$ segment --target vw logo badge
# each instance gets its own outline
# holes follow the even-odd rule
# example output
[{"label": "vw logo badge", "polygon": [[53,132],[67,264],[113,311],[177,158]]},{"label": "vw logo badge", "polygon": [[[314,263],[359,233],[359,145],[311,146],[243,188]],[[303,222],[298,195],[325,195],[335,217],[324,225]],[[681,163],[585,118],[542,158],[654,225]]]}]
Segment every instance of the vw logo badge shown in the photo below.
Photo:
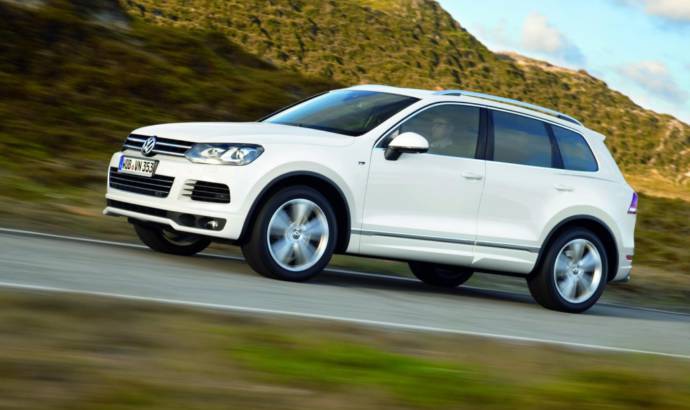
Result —
[{"label": "vw logo badge", "polygon": [[142,155],[143,154],[147,156],[150,155],[155,147],[157,140],[155,136],[151,136],[144,142],[141,148]]}]

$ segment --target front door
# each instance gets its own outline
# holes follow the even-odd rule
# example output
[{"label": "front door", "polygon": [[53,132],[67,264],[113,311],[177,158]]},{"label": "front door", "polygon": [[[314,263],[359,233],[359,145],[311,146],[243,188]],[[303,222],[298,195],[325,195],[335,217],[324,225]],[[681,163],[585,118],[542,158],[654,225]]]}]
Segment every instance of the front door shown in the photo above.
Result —
[{"label": "front door", "polygon": [[[444,103],[424,109],[409,118],[391,132],[373,149],[365,197],[363,221],[361,232],[360,252],[368,255],[460,265],[472,264],[477,227],[476,220],[484,183],[486,163],[483,159],[483,146],[480,142],[481,118],[485,115],[479,107],[448,103]],[[386,160],[383,155],[387,143],[398,134],[411,131],[420,134],[429,141],[430,148],[427,153],[403,154],[396,160]]]}]

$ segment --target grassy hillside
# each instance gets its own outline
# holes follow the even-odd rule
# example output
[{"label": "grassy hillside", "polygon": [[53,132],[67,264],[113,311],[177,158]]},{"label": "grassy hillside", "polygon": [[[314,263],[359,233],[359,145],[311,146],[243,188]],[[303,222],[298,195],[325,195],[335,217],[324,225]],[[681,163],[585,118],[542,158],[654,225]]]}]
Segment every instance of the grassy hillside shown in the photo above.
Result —
[{"label": "grassy hillside", "polygon": [[281,70],[247,53],[224,36],[211,30],[190,31],[152,25],[131,18],[112,0],[75,0],[71,1],[51,1],[44,5],[25,9],[0,0],[0,152],[0,192],[21,198],[38,199],[46,192],[103,182],[103,164],[133,128],[153,123],[196,120],[240,120],[255,119],[283,105],[336,85],[331,81],[310,79],[291,71]]},{"label": "grassy hillside", "polygon": [[606,84],[583,71],[571,71],[518,56],[494,54],[467,32],[433,0],[349,0],[327,1],[285,0],[261,1],[231,0],[224,1],[206,0],[120,0],[129,13],[161,26],[185,28],[213,29],[242,44],[250,51],[279,66],[349,84],[363,82],[427,88],[463,88],[516,98],[556,108],[583,120],[586,125],[607,135],[607,142],[624,170],[630,174],[644,174],[654,169],[673,181],[688,181],[690,177],[690,127],[668,116],[642,109],[621,93],[609,89]]},{"label": "grassy hillside", "polygon": [[[193,120],[251,120],[275,108],[309,94],[343,84],[371,82],[420,87],[465,88],[519,98],[557,108],[583,119],[587,125],[608,135],[607,142],[626,173],[636,180],[644,177],[647,191],[655,191],[662,178],[667,196],[686,197],[690,189],[690,128],[678,120],[644,110],[585,72],[567,70],[515,55],[493,54],[431,0],[349,0],[324,2],[288,0],[259,1],[161,0],[52,0],[29,2],[0,1],[0,117],[0,149],[7,153],[0,161],[3,188],[14,185],[30,192],[47,183],[82,184],[101,180],[102,176],[84,177],[84,170],[98,170],[106,152],[117,145],[128,131],[141,124]],[[29,175],[28,182],[16,178]]]}]

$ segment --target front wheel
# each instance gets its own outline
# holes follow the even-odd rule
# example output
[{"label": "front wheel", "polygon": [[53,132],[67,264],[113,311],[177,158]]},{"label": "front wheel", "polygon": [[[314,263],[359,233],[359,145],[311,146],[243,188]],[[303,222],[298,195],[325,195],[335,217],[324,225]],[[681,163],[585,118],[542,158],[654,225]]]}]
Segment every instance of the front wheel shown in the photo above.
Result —
[{"label": "front wheel", "polygon": [[211,240],[202,236],[176,231],[168,227],[135,223],[134,225],[135,231],[142,242],[153,250],[160,252],[178,255],[190,256],[202,251],[210,245]]},{"label": "front wheel", "polygon": [[408,264],[413,274],[421,281],[429,285],[438,287],[453,288],[461,285],[471,278],[473,273],[470,269],[459,267],[435,264],[424,262],[411,261]]},{"label": "front wheel", "polygon": [[536,272],[527,279],[530,291],[535,300],[543,306],[550,309],[573,313],[583,312],[595,304],[603,292],[606,285],[608,274],[607,254],[603,245],[599,238],[590,231],[582,228],[576,228],[565,232],[558,237],[547,250],[543,262]]},{"label": "front wheel", "polygon": [[315,189],[305,186],[293,186],[282,190],[273,195],[265,204],[257,217],[248,242],[242,246],[243,253],[249,265],[260,274],[271,278],[292,281],[304,281],[321,272],[329,262],[335,247],[337,235],[336,217],[333,209],[328,200]]}]

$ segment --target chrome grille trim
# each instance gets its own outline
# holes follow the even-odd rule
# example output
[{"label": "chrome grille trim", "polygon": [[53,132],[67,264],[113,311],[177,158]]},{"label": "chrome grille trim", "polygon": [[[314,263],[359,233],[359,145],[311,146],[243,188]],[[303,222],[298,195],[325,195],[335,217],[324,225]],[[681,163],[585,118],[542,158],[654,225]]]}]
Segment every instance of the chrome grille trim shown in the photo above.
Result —
[{"label": "chrome grille trim", "polygon": [[156,146],[162,145],[160,146],[166,146],[180,148],[188,149],[192,146],[190,145],[184,145],[172,143],[170,143],[158,141],[156,144]]},{"label": "chrome grille trim", "polygon": [[[150,152],[153,154],[167,155],[180,157],[184,157],[185,152],[192,147],[193,143],[185,141],[162,138],[156,137],[157,139],[154,149]],[[130,134],[127,138],[122,147],[123,150],[129,149],[137,151],[140,151],[142,146],[149,136]]]}]

